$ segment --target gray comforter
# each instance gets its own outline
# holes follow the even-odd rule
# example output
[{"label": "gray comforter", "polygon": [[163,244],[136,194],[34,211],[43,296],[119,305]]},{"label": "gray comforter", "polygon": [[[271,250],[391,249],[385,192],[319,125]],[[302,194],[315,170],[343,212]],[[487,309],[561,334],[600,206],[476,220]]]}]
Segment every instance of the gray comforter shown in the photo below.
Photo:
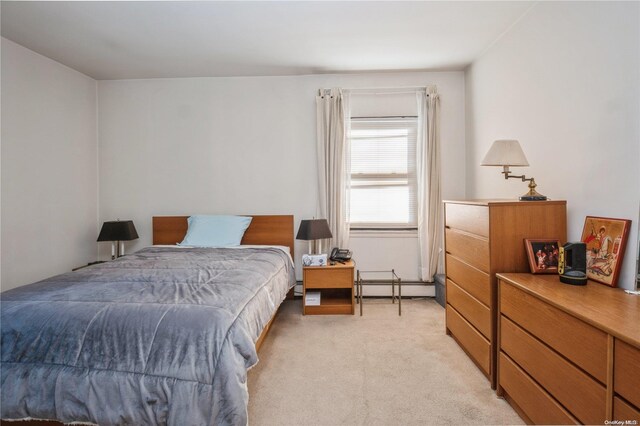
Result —
[{"label": "gray comforter", "polygon": [[254,342],[296,280],[289,255],[275,248],[186,249],[165,247],[150,247],[112,262],[97,265],[1,293],[1,419],[35,418],[123,425],[169,424],[180,425],[247,424],[247,370],[258,362]]}]

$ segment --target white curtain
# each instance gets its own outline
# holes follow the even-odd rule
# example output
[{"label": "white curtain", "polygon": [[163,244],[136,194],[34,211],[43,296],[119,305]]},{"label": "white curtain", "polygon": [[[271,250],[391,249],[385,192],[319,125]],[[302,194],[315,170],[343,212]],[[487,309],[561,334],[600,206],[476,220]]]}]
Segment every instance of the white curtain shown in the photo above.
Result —
[{"label": "white curtain", "polygon": [[436,274],[441,247],[443,221],[440,176],[439,119],[439,98],[435,86],[431,86],[417,92],[418,112],[417,167],[418,234],[420,253],[420,274],[421,280],[431,282]]},{"label": "white curtain", "polygon": [[316,97],[317,115],[317,147],[318,169],[318,218],[326,218],[333,236],[330,247],[336,246],[344,248],[349,247],[348,198],[348,190],[350,182],[350,163],[347,139],[350,119],[349,114],[349,97],[340,89],[335,88],[329,90],[321,89]]}]

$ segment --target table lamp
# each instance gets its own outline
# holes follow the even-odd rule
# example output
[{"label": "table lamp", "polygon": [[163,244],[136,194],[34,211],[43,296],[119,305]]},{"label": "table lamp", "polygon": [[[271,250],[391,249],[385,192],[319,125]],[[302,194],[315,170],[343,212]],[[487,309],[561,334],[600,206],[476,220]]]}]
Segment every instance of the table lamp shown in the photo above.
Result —
[{"label": "table lamp", "polygon": [[[308,240],[309,244],[309,254],[316,254],[314,253],[316,246],[316,241],[321,239],[332,238],[332,234],[326,219],[314,219],[310,220],[302,220],[297,234],[296,239],[301,240]],[[318,253],[321,253],[321,242],[318,248]]]},{"label": "table lamp", "polygon": [[496,139],[480,165],[485,166],[502,166],[505,179],[514,178],[522,179],[522,182],[529,181],[529,191],[518,199],[522,201],[542,201],[547,200],[547,197],[538,193],[535,189],[536,185],[534,178],[526,178],[525,175],[512,175],[508,167],[530,166],[518,141],[516,140],[497,140]]},{"label": "table lamp", "polygon": [[97,240],[98,242],[105,241],[112,241],[112,251],[111,256],[112,260],[123,255],[124,255],[124,241],[134,240],[139,238],[132,220],[128,220],[122,221],[119,220],[115,221],[108,221],[104,222]]}]

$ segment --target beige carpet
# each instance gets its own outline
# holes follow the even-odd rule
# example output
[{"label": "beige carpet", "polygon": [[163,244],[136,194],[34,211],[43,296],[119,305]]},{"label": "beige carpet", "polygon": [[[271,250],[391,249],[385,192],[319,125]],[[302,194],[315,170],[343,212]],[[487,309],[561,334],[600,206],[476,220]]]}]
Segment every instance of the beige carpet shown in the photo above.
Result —
[{"label": "beige carpet", "polygon": [[444,334],[444,310],[433,299],[403,300],[403,315],[398,318],[396,306],[387,299],[364,300],[364,316],[301,316],[301,300],[285,301],[259,354],[261,362],[249,372],[249,421],[251,425],[388,425],[467,424],[524,424],[505,401],[497,398],[486,379],[453,340]]}]

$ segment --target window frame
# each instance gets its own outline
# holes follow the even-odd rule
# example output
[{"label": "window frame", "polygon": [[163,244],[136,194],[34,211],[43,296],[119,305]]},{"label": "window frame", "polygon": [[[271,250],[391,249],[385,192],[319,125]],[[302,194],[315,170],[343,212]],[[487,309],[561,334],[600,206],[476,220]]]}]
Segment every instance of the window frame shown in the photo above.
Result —
[{"label": "window frame", "polygon": [[[354,223],[350,221],[350,231],[362,236],[373,236],[377,234],[386,235],[390,237],[397,236],[412,236],[417,235],[417,227],[418,215],[417,200],[415,200],[414,211],[414,216],[415,222],[393,224],[381,222],[358,222]],[[351,149],[351,123],[358,120],[411,120],[414,125],[407,127],[414,133],[413,142],[416,144],[408,150],[415,152],[417,148],[417,137],[419,116],[415,115],[393,115],[391,116],[354,116],[350,117],[350,123],[348,141]],[[365,177],[372,179],[379,178],[380,180],[389,179],[405,179],[408,183],[399,186],[408,187],[410,191],[417,191],[417,175],[416,164],[413,162],[413,168],[407,163],[407,174],[383,173],[369,174]],[[350,171],[350,180],[349,191],[351,190],[351,183],[354,179],[354,174]],[[351,208],[351,194],[349,193],[349,208]],[[418,194],[413,194],[414,198]]]}]

